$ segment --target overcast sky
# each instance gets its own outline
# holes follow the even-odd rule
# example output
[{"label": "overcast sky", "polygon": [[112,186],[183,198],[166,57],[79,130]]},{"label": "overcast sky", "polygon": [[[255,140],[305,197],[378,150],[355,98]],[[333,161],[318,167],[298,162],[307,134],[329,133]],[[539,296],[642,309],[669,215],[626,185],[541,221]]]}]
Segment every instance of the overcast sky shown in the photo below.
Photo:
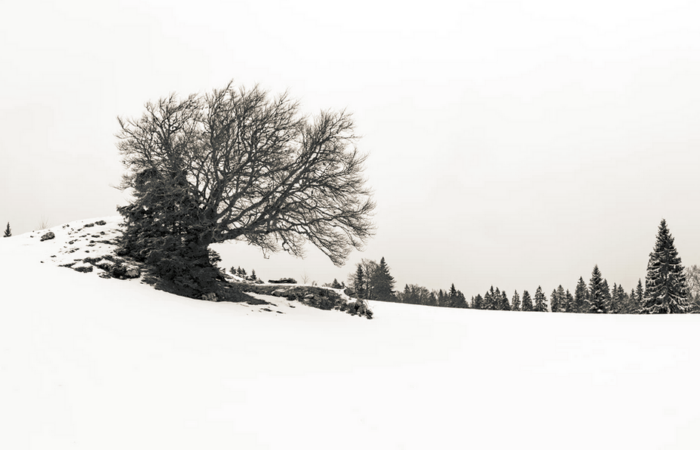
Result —
[{"label": "overcast sky", "polygon": [[534,291],[540,284],[548,295],[559,283],[572,290],[580,275],[587,281],[596,263],[608,281],[631,289],[644,274],[660,220],[665,217],[685,265],[700,264],[700,211],[698,206],[700,155],[700,5],[693,1],[434,1],[428,2],[222,1],[2,1],[0,24],[0,223],[10,222],[16,235],[37,228],[43,218],[54,226],[68,221],[116,214],[115,207],[127,200],[116,188],[123,169],[116,148],[117,117],[141,116],[144,104],[173,92],[185,95],[221,88],[230,80],[248,86],[257,83],[276,94],[287,89],[307,113],[344,108],[355,114],[360,150],[370,154],[365,174],[375,193],[377,233],[362,253],[354,252],[345,268],[337,268],[310,246],[303,262],[279,254],[264,262],[259,252],[234,244],[223,250],[227,258],[266,277],[307,275],[320,283],[345,278],[359,259],[385,257],[400,290],[408,282],[436,289],[455,284],[468,298],[494,285],[509,292]]}]

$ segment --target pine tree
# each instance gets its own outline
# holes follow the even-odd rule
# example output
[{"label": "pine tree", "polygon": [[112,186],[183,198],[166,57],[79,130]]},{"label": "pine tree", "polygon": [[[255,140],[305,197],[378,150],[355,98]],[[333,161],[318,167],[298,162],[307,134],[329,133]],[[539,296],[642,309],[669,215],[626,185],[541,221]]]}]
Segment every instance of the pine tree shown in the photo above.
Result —
[{"label": "pine tree", "polygon": [[338,282],[336,278],[334,278],[333,283],[332,281],[331,287],[335,289],[341,289],[342,287],[340,283]]},{"label": "pine tree", "polygon": [[472,308],[475,309],[484,309],[483,303],[484,305],[484,300],[480,294],[478,294],[474,299],[472,303]]},{"label": "pine tree", "polygon": [[612,298],[610,288],[607,279],[603,279],[603,295],[604,303],[606,306],[606,313],[610,313],[611,312],[611,308]]},{"label": "pine tree", "polygon": [[559,303],[558,312],[561,312],[566,311],[567,303],[566,294],[564,288],[560,284],[557,289],[557,295]]},{"label": "pine tree", "polygon": [[500,310],[509,311],[510,311],[511,308],[509,302],[508,297],[505,291],[501,292],[501,297]]},{"label": "pine tree", "polygon": [[573,296],[568,289],[567,289],[565,293],[566,303],[566,312],[575,312],[575,300]]},{"label": "pine tree", "polygon": [[546,297],[539,285],[535,295],[535,299],[534,311],[541,312],[547,312],[548,310],[547,308]]},{"label": "pine tree", "polygon": [[522,302],[522,311],[533,311],[534,307],[533,306],[532,300],[529,293],[525,290],[523,293]]},{"label": "pine tree", "polygon": [[639,314],[644,303],[644,291],[641,279],[639,279],[635,294],[635,298],[636,308],[634,312],[635,313]]},{"label": "pine tree", "polygon": [[171,171],[162,173],[155,169],[146,169],[134,175],[130,182],[135,199],[131,204],[116,208],[124,218],[123,226],[124,230],[119,241],[121,247],[120,252],[146,264],[151,270],[151,274],[158,278],[157,286],[180,295],[199,297],[216,289],[215,280],[222,276],[210,259],[211,252],[203,242],[207,239],[204,232],[212,226],[208,218],[194,216],[192,211],[197,211],[199,204],[187,181],[183,172]]},{"label": "pine tree", "polygon": [[559,312],[561,307],[560,303],[560,299],[556,289],[554,289],[551,294],[550,299],[551,311],[554,312]]},{"label": "pine tree", "polygon": [[11,237],[12,235],[10,225],[8,221],[7,226],[3,237]]},{"label": "pine tree", "polygon": [[377,268],[372,274],[370,282],[372,286],[372,291],[375,299],[386,301],[390,300],[393,293],[395,282],[394,278],[390,273],[389,268],[383,256]]},{"label": "pine tree", "polygon": [[662,220],[659,227],[655,246],[648,262],[643,305],[640,313],[649,314],[660,314],[685,313],[689,312],[688,287],[685,271],[680,258],[674,244],[674,239],[670,233],[665,220]]},{"label": "pine tree", "polygon": [[574,310],[572,311],[577,313],[586,312],[586,307],[589,295],[589,293],[586,285],[581,276],[575,289],[574,300]]},{"label": "pine tree", "polygon": [[461,291],[457,290],[455,298],[453,302],[453,307],[460,308],[466,308],[468,307],[465,296],[464,295]]},{"label": "pine tree", "polygon": [[364,288],[364,275],[361,264],[358,264],[357,269],[355,276],[354,284],[357,298],[364,298],[364,293],[365,295]]},{"label": "pine tree", "polygon": [[514,311],[520,311],[521,307],[520,300],[520,298],[517,291],[515,291],[512,300],[511,310]]},{"label": "pine tree", "polygon": [[257,277],[254,268],[251,273],[251,279],[255,281],[256,279],[257,281]]},{"label": "pine tree", "polygon": [[602,275],[597,265],[596,265],[593,270],[591,279],[589,285],[589,293],[586,305],[587,306],[586,310],[590,313],[607,313],[608,309],[608,305],[606,301],[605,287],[607,286],[607,282],[603,281]]}]

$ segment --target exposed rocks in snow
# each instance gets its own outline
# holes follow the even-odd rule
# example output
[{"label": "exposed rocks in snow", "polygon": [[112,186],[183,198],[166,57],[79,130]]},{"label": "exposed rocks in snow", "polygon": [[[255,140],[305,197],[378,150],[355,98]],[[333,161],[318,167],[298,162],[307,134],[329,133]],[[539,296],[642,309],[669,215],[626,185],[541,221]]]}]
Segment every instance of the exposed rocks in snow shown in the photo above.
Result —
[{"label": "exposed rocks in snow", "polygon": [[43,235],[42,235],[40,240],[43,241],[53,239],[55,238],[55,234],[53,232],[49,231],[49,232]]},{"label": "exposed rocks in snow", "polygon": [[288,300],[297,301],[310,306],[325,310],[336,310],[345,311],[352,315],[357,315],[372,319],[372,312],[364,300],[348,301],[342,298],[338,293],[333,290],[319,287],[309,286],[295,286],[284,289],[273,285],[254,285],[243,283],[236,283],[242,291],[287,298]]},{"label": "exposed rocks in snow", "polygon": [[76,271],[84,273],[88,273],[93,271],[93,267],[91,264],[82,262],[80,263],[73,264],[71,268]]},{"label": "exposed rocks in snow", "polygon": [[211,292],[211,293],[204,294],[202,297],[202,300],[208,301],[219,302],[218,297],[216,293]]}]

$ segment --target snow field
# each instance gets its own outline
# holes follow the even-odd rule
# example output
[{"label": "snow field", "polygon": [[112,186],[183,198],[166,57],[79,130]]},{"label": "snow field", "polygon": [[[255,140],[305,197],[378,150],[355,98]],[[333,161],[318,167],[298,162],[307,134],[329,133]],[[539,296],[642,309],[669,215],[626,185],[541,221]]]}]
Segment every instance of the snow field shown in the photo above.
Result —
[{"label": "snow field", "polygon": [[193,449],[370,449],[499,449],[522,448],[553,449],[695,449],[700,447],[700,391],[694,386],[700,375],[700,330],[696,316],[645,316],[581,315],[460,310],[371,302],[375,316],[371,321],[336,311],[321,311],[275,297],[265,297],[276,305],[271,313],[253,305],[205,302],[165,294],[135,280],[100,279],[95,273],[84,274],[52,264],[49,257],[62,248],[63,236],[53,228],[56,240],[42,242],[25,234],[0,241],[0,449]]}]

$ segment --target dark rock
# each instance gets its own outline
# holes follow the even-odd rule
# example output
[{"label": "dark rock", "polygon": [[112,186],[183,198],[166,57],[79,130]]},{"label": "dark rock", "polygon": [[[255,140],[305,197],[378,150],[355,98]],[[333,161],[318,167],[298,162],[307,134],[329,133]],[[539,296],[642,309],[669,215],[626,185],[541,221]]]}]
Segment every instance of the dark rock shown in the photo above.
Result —
[{"label": "dark rock", "polygon": [[43,241],[53,239],[55,238],[55,234],[52,232],[48,232],[41,237],[41,241]]},{"label": "dark rock", "polygon": [[100,220],[96,222],[95,221],[95,225],[99,225],[101,226],[106,225],[106,222],[104,220]]}]

